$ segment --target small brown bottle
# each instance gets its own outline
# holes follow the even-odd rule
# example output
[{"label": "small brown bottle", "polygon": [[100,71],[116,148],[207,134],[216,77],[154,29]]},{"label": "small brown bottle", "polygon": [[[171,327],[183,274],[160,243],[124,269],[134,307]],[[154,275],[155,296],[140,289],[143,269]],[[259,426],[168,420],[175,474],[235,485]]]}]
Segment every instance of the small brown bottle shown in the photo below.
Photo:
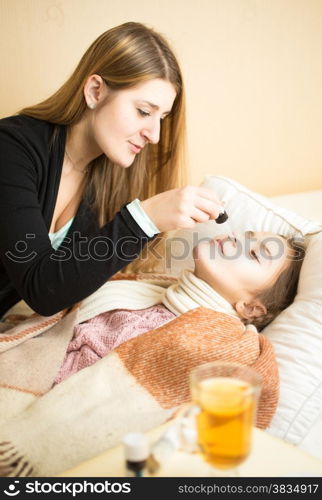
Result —
[{"label": "small brown bottle", "polygon": [[123,439],[125,457],[126,465],[126,477],[143,477],[145,471],[147,459],[149,455],[149,446],[148,441],[146,437],[143,433],[137,432],[132,432],[126,434]]}]

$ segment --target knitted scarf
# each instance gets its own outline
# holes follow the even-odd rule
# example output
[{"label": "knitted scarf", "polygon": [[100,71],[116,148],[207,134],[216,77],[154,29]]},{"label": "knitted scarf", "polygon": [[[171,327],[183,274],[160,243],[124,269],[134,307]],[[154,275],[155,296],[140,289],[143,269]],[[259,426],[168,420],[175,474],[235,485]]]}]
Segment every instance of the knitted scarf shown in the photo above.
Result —
[{"label": "knitted scarf", "polygon": [[[95,316],[104,312],[116,309],[124,309],[135,310],[148,308],[154,305],[161,303],[177,316],[199,307],[203,307],[228,314],[238,319],[237,313],[228,301],[226,300],[204,281],[194,275],[191,270],[183,270],[178,279],[166,279],[162,281],[154,282],[126,280],[126,279],[109,281],[80,304],[79,318],[79,322],[85,321]],[[149,281],[154,281],[151,277]]]},{"label": "knitted scarf", "polygon": [[225,313],[233,316],[238,317],[237,313],[228,301],[226,300],[203,280],[199,278],[190,270],[183,270],[178,280],[178,283],[172,285],[166,289],[162,296],[162,304],[164,305],[177,316],[195,308],[202,306],[216,311]]}]

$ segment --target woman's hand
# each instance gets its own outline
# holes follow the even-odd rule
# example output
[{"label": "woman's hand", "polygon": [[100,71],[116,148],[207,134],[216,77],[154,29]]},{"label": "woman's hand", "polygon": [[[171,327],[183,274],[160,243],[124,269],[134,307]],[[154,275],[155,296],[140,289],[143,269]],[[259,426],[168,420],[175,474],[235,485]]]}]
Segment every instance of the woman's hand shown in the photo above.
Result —
[{"label": "woman's hand", "polygon": [[206,222],[211,219],[216,219],[224,210],[223,204],[217,197],[213,190],[204,187],[186,186],[186,187],[169,190],[142,201],[141,206],[145,212],[159,230],[160,232],[173,230],[183,228],[193,228],[196,223]]}]

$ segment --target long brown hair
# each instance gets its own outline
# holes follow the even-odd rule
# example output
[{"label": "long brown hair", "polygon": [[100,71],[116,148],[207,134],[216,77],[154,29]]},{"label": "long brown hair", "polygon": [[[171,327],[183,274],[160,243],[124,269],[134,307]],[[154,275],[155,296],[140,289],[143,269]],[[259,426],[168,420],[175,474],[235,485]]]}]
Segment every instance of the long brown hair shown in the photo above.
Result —
[{"label": "long brown hair", "polygon": [[[160,78],[168,81],[175,86],[176,96],[171,113],[162,121],[159,144],[148,144],[129,168],[122,168],[112,163],[106,156],[102,155],[91,162],[89,179],[84,192],[92,194],[92,207],[97,216],[100,227],[113,217],[123,204],[137,198],[144,200],[156,194],[182,185],[186,182],[185,163],[185,102],[182,75],[176,58],[163,36],[141,23],[129,22],[105,31],[92,44],[84,54],[75,70],[67,81],[51,96],[39,104],[21,109],[19,113],[60,125],[72,126],[81,119],[86,109],[86,104],[83,92],[84,85],[91,74],[99,74],[113,90],[125,89],[154,78]],[[164,236],[150,242],[145,252],[146,259],[139,258],[128,267],[132,271],[152,271],[156,260],[150,250],[157,248],[159,254],[164,252]]]}]

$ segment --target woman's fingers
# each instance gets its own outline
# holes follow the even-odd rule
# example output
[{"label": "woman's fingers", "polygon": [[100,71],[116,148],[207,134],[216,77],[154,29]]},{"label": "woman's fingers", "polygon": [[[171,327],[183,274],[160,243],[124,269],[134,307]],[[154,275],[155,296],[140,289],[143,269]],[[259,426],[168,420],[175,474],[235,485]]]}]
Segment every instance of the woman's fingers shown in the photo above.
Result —
[{"label": "woman's fingers", "polygon": [[217,219],[220,214],[224,211],[224,206],[220,201],[215,193],[210,189],[192,186],[187,186],[183,188],[178,188],[161,193],[141,202],[141,207],[160,231],[167,231],[175,229],[191,227],[197,222],[204,222],[210,219]]},{"label": "woman's fingers", "polygon": [[195,202],[195,207],[203,212],[209,216],[208,219],[217,219],[217,218],[224,210],[223,206],[208,199],[200,197],[198,197]]},{"label": "woman's fingers", "polygon": [[219,215],[224,212],[224,203],[219,200],[218,196],[213,190],[206,188],[200,187],[188,186],[187,189],[191,189],[191,194],[192,202],[196,208],[200,209],[208,214],[210,219],[217,219]]},{"label": "woman's fingers", "polygon": [[197,223],[202,223],[207,221],[210,219],[210,215],[206,212],[202,210],[195,208],[191,213],[190,215],[191,219]]},{"label": "woman's fingers", "polygon": [[219,199],[215,191],[212,190],[208,188],[200,187],[195,187],[196,193],[196,195],[202,198],[207,199],[213,202],[218,205],[223,206],[224,206],[223,202]]}]

